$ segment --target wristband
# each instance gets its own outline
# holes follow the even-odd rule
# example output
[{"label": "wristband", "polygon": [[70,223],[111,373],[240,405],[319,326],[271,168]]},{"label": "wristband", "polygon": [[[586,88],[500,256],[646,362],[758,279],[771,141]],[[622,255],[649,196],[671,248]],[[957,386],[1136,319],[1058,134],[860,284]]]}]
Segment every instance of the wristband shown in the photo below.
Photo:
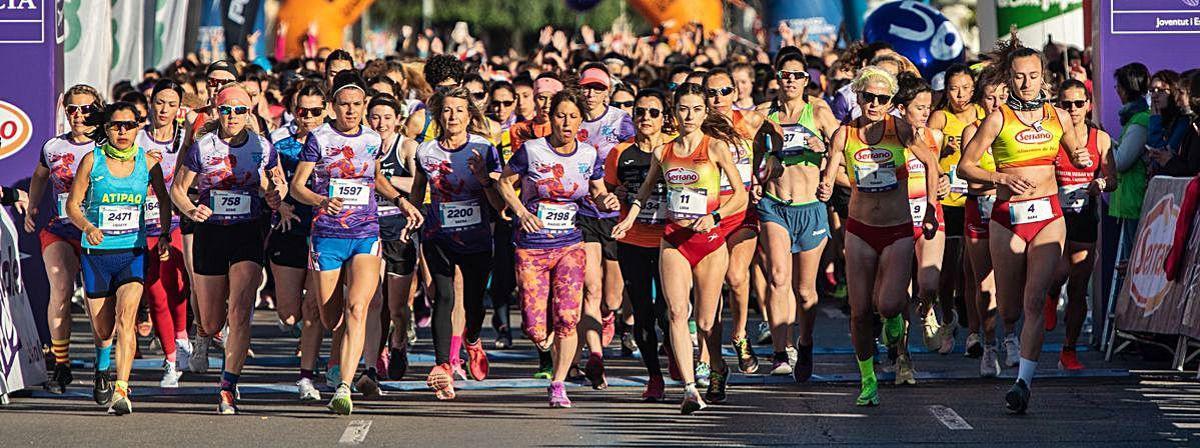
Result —
[{"label": "wristband", "polygon": [[712,216],[714,221],[714,224],[719,224],[721,220],[721,216],[719,212],[720,211],[715,210],[709,214]]},{"label": "wristband", "polygon": [[641,200],[639,199],[634,199],[630,204],[632,208],[632,206],[636,206],[640,208],[643,207],[643,204]]}]

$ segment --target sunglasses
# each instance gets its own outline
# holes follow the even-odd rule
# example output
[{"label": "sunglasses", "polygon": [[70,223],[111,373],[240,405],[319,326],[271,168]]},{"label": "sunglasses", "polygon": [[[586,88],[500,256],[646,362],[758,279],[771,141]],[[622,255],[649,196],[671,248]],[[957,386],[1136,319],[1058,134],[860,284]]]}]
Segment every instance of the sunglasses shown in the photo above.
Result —
[{"label": "sunglasses", "polygon": [[1064,100],[1060,102],[1061,107],[1065,109],[1080,109],[1084,108],[1088,101],[1086,100],[1082,100],[1070,101]]},{"label": "sunglasses", "polygon": [[217,108],[219,114],[228,116],[232,114],[235,115],[241,115],[245,114],[249,111],[249,107],[245,106],[228,106],[222,105]]},{"label": "sunglasses", "polygon": [[780,70],[776,73],[779,80],[802,80],[807,79],[811,76],[805,71],[788,71]]},{"label": "sunglasses", "polygon": [[85,115],[89,115],[97,111],[97,109],[94,105],[90,104],[70,104],[64,107],[68,115],[77,113]]},{"label": "sunglasses", "polygon": [[735,90],[733,86],[727,86],[720,89],[705,89],[705,93],[707,97],[726,96],[732,94]]},{"label": "sunglasses", "polygon": [[655,108],[635,107],[634,110],[634,116],[639,118],[647,115],[651,118],[657,119],[661,114],[663,110]]},{"label": "sunglasses", "polygon": [[325,108],[323,107],[313,107],[309,108],[299,107],[297,110],[297,116],[304,117],[315,117],[320,116],[324,112]]},{"label": "sunglasses", "polygon": [[633,107],[636,101],[613,101],[609,103],[611,107],[624,108]]},{"label": "sunglasses", "polygon": [[867,92],[863,92],[858,94],[862,99],[864,103],[874,103],[880,105],[885,105],[890,103],[892,99],[892,95],[876,94]]},{"label": "sunglasses", "polygon": [[493,103],[501,107],[510,107],[514,105],[515,104],[515,100],[503,101],[498,100],[494,100]]},{"label": "sunglasses", "polygon": [[137,128],[141,125],[136,121],[128,120],[122,120],[120,121],[112,121],[108,122],[107,126],[111,129],[116,129],[121,132],[125,132]]},{"label": "sunglasses", "polygon": [[214,89],[218,90],[225,86],[236,81],[233,80],[229,80],[215,79],[209,78],[206,82],[208,87]]},{"label": "sunglasses", "polygon": [[1171,89],[1169,88],[1152,88],[1148,91],[1153,94],[1161,94],[1165,93],[1167,94],[1171,93]]},{"label": "sunglasses", "polygon": [[476,93],[474,92],[470,94],[472,98],[473,98],[478,101],[483,101],[486,97],[486,92],[478,92]]}]

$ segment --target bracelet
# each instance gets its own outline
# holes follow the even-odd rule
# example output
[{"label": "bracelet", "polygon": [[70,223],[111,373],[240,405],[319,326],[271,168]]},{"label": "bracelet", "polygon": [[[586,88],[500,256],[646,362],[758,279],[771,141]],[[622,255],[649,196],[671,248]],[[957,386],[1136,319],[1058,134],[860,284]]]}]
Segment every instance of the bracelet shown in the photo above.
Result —
[{"label": "bracelet", "polygon": [[718,210],[715,210],[709,214],[712,216],[714,221],[714,224],[719,224],[722,218]]},{"label": "bracelet", "polygon": [[634,199],[630,204],[632,208],[632,206],[636,206],[640,208],[643,207],[643,204],[641,200],[639,199]]}]

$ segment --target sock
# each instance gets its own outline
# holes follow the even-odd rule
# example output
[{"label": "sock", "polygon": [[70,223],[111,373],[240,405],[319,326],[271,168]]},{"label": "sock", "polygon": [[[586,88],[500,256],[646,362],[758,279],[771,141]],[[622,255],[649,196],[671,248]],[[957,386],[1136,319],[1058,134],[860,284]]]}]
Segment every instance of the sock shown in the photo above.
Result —
[{"label": "sock", "polygon": [[462,337],[457,335],[451,337],[450,348],[450,357],[449,359],[451,367],[460,365],[461,359],[460,354],[462,346]]},{"label": "sock", "polygon": [[111,367],[112,346],[111,344],[107,346],[98,346],[95,348],[96,356],[96,371],[108,371]]},{"label": "sock", "polygon": [[220,384],[220,389],[226,391],[235,391],[240,375],[231,373],[232,372],[224,371],[222,373],[222,378]]},{"label": "sock", "polygon": [[300,378],[303,379],[309,379],[310,381],[314,379],[315,378],[315,374],[313,370],[309,369],[300,369]]},{"label": "sock", "polygon": [[70,339],[51,339],[51,350],[54,356],[56,364],[61,364],[65,365],[69,364],[69,349]]},{"label": "sock", "polygon": [[864,384],[876,382],[876,378],[873,363],[873,356],[870,356],[864,360],[857,360],[858,367],[860,372],[861,380]]},{"label": "sock", "polygon": [[187,340],[189,336],[185,326],[185,329],[177,330],[174,338],[178,341],[179,340]]},{"label": "sock", "polygon": [[173,364],[176,363],[177,359],[177,352],[172,352],[165,355],[167,361]]},{"label": "sock", "polygon": [[1019,363],[1018,372],[1018,379],[1023,380],[1027,386],[1031,386],[1037,365],[1037,361],[1029,360],[1021,356]]}]

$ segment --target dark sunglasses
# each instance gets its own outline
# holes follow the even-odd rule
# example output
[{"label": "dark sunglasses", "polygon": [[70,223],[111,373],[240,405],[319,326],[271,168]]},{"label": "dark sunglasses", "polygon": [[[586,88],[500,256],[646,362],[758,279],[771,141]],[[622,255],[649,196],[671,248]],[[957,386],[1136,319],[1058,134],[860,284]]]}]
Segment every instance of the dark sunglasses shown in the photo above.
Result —
[{"label": "dark sunglasses", "polygon": [[639,118],[647,115],[651,118],[657,119],[661,114],[663,110],[655,108],[635,107],[634,110],[634,116]]},{"label": "dark sunglasses", "polygon": [[229,106],[221,105],[223,106],[218,106],[217,110],[220,115],[241,115],[245,114],[249,111],[249,107],[245,106]]},{"label": "dark sunglasses", "polygon": [[141,125],[136,121],[128,120],[122,120],[120,121],[110,121],[107,125],[110,129],[115,128],[121,132],[125,132],[137,128]]},{"label": "dark sunglasses", "polygon": [[321,115],[325,109],[324,107],[315,107],[309,108],[299,107],[297,110],[297,116],[304,117],[316,117]]},{"label": "dark sunglasses", "polygon": [[225,80],[208,78],[206,82],[208,87],[219,90],[224,86],[236,82],[233,80]]},{"label": "dark sunglasses", "polygon": [[514,105],[515,104],[515,100],[503,101],[498,100],[494,100],[492,103],[501,107],[510,107]]},{"label": "dark sunglasses", "polygon": [[89,115],[97,111],[97,108],[92,104],[85,104],[81,105],[75,104],[70,104],[65,106],[66,111],[68,115],[79,113],[85,115]]},{"label": "dark sunglasses", "polygon": [[779,80],[790,80],[794,79],[799,80],[807,79],[811,76],[805,71],[788,71],[780,70],[776,73]]},{"label": "dark sunglasses", "polygon": [[471,97],[478,101],[481,101],[485,99],[487,95],[486,92],[480,92],[476,93],[471,93]]},{"label": "dark sunglasses", "polygon": [[1061,107],[1065,109],[1083,109],[1088,102],[1088,100],[1082,100],[1070,101],[1064,100],[1060,102]]},{"label": "dark sunglasses", "polygon": [[862,99],[864,103],[873,103],[880,105],[885,105],[890,103],[892,99],[892,95],[876,94],[867,92],[863,92],[858,94]]},{"label": "dark sunglasses", "polygon": [[727,86],[720,89],[710,89],[712,88],[705,89],[705,93],[707,97],[725,96],[729,95],[733,93],[735,89],[733,86]]},{"label": "dark sunglasses", "polygon": [[613,101],[609,103],[611,107],[624,108],[633,107],[636,101],[630,101],[622,101],[624,102],[617,101]]}]

